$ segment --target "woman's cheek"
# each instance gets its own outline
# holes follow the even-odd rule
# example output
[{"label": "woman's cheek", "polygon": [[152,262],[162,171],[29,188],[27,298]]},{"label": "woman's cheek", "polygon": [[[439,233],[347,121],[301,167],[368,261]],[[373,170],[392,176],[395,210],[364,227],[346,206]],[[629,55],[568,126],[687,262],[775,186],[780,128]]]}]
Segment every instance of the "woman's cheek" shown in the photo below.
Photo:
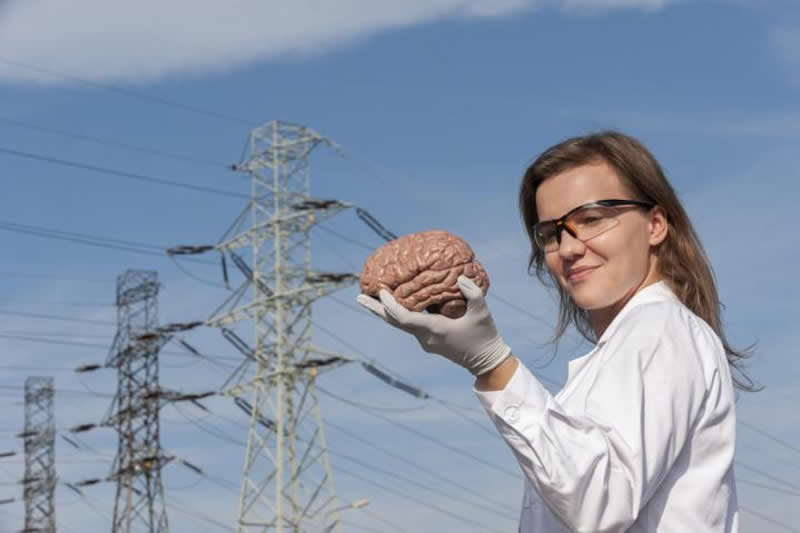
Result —
[{"label": "woman's cheek", "polygon": [[547,267],[550,272],[556,279],[560,279],[559,272],[560,268],[559,267],[560,262],[557,254],[553,253],[548,253],[545,257],[545,263]]}]

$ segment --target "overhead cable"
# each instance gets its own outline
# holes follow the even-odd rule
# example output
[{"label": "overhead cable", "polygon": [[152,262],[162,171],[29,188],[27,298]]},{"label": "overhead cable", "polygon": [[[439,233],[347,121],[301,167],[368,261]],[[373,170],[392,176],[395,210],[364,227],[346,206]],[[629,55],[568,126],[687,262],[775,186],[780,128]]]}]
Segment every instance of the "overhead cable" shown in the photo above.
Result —
[{"label": "overhead cable", "polygon": [[63,316],[47,314],[31,313],[16,311],[0,310],[0,314],[5,315],[19,316],[31,318],[38,318],[42,319],[63,321],[76,322],[98,325],[116,325],[116,323],[111,321],[106,321],[87,319],[72,318]]},{"label": "overhead cable", "polygon": [[[103,248],[125,251],[147,255],[167,258],[166,250],[160,246],[80,233],[67,232],[39,226],[27,225],[4,221],[0,221],[0,230],[26,234],[41,237],[78,243]],[[217,265],[213,261],[191,258],[185,258],[182,260],[198,263]]]},{"label": "overhead cable", "polygon": [[371,416],[378,418],[390,424],[397,426],[406,431],[416,435],[437,445],[461,456],[478,462],[489,468],[504,474],[516,480],[521,480],[520,474],[507,469],[504,467],[486,460],[482,457],[478,456],[454,446],[428,434],[422,432],[406,424],[392,420],[386,416],[380,413],[372,411],[368,408],[360,405],[350,403],[346,400],[339,397],[331,396],[323,387],[316,386],[319,391],[334,398],[357,408],[365,412]]},{"label": "overhead cable", "polygon": [[514,516],[503,512],[496,508],[444,492],[429,485],[403,475],[397,474],[383,468],[373,465],[367,463],[358,458],[337,451],[331,450],[330,453],[335,456],[340,457],[353,463],[366,468],[373,472],[397,479],[403,482],[421,489],[426,490],[443,497],[472,507],[476,507],[507,520],[515,520]]},{"label": "overhead cable", "polygon": [[0,147],[0,154],[4,154],[83,170],[110,175],[121,178],[129,179],[148,183],[200,192],[241,199],[249,199],[249,196],[240,193],[182,182],[170,179],[151,176],[98,166],[91,164],[67,160],[47,155],[23,151],[5,147]]},{"label": "overhead cable", "polygon": [[31,64],[22,62],[4,57],[0,57],[0,62],[20,68],[79,83],[86,86],[111,92],[149,102],[176,108],[186,111],[241,124],[252,126],[252,121],[242,118],[229,115],[213,110],[187,104],[152,94],[93,81],[70,74],[56,71]]},{"label": "overhead cable", "polygon": [[[467,494],[474,496],[475,492],[474,487],[468,487],[460,483],[440,474],[434,470],[420,465],[412,461],[404,454],[395,453],[370,441],[363,437],[355,434],[342,426],[330,421],[326,421],[326,426],[331,427],[361,443],[379,451],[436,479],[458,489]],[[497,509],[503,509],[508,513],[512,514],[518,511],[503,503],[489,498],[484,498],[487,502],[492,504]]]},{"label": "overhead cable", "polygon": [[788,449],[796,453],[800,453],[800,447],[792,444],[763,430],[752,424],[739,419],[737,423],[752,431],[757,433]]},{"label": "overhead cable", "polygon": [[794,533],[800,533],[800,529],[777,520],[762,513],[754,510],[748,507],[739,504],[739,509],[746,513],[757,517],[772,524],[780,527],[787,531]]},{"label": "overhead cable", "polygon": [[[48,344],[62,345],[84,347],[95,348],[107,350],[109,345],[103,344],[65,341],[27,336],[11,335],[0,334],[0,338],[5,338],[15,340]],[[215,355],[201,354],[200,356],[216,364],[222,365],[229,369],[233,367],[230,365],[224,365],[218,361],[212,360],[226,360],[238,362],[242,359],[238,357],[220,355]],[[196,356],[196,354],[190,354],[172,351],[163,350],[161,353],[169,355],[183,356],[185,357]]]},{"label": "overhead cable", "polygon": [[484,530],[495,532],[497,531],[464,516],[450,511],[423,499],[421,499],[398,490],[395,488],[376,482],[356,473],[337,467],[336,472],[350,476],[370,485],[374,486],[413,502],[424,507],[429,508],[456,520],[460,522],[465,523],[472,527],[477,526]]},{"label": "overhead cable", "polygon": [[229,165],[186,155],[172,153],[157,149],[138,146],[102,138],[89,136],[84,134],[52,128],[18,120],[4,117],[0,117],[0,123],[17,127],[24,128],[59,136],[76,139],[93,143],[141,153],[145,153],[157,156],[220,169],[227,167]]},{"label": "overhead cable", "polygon": [[[423,487],[434,492],[452,499],[464,500],[430,488],[410,479],[388,471],[374,465],[368,464],[356,458],[331,450],[332,455],[339,456],[357,464],[364,466],[372,471],[379,472],[394,478]],[[389,491],[416,502],[426,507],[431,508],[452,518],[458,516],[437,506],[409,496],[395,489],[388,489]],[[248,415],[252,415],[252,408],[246,401],[236,402],[242,410]],[[338,472],[361,477],[337,466],[335,470]],[[225,440],[229,440],[241,446],[246,446],[245,442],[235,442],[232,437],[228,436]],[[380,485],[362,477],[360,478],[374,485]],[[227,420],[227,417],[219,415],[214,415],[220,418]],[[486,526],[481,526],[485,529],[492,531]],[[271,430],[275,428],[274,424],[271,424]],[[466,502],[470,505],[474,505],[474,502]],[[471,524],[475,525],[472,521]]]}]

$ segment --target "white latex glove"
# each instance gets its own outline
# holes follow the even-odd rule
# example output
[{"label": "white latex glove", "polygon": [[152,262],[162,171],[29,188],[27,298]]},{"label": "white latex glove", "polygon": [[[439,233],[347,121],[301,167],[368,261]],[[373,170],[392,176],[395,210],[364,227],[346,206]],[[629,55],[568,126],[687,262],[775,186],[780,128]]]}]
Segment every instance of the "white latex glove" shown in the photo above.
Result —
[{"label": "white latex glove", "polygon": [[510,354],[510,348],[499,335],[481,289],[469,278],[463,275],[458,277],[458,285],[467,302],[467,308],[464,315],[454,319],[438,314],[410,311],[400,305],[386,289],[379,292],[380,301],[361,293],[357,298],[357,302],[391,325],[414,335],[425,352],[438,354],[464,367],[476,376],[486,373],[501,364]]}]

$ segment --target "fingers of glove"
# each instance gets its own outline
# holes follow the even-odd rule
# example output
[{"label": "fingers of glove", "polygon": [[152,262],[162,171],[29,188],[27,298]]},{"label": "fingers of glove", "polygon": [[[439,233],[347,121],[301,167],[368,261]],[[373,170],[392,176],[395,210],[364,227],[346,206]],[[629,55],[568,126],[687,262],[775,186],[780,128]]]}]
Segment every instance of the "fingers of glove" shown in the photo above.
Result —
[{"label": "fingers of glove", "polygon": [[387,320],[386,311],[384,305],[379,301],[367,295],[363,294],[359,294],[356,299],[357,303],[371,312],[383,320]]},{"label": "fingers of glove", "polygon": [[459,287],[463,295],[469,300],[484,296],[480,287],[476,284],[468,277],[464,275],[458,275],[457,282]]},{"label": "fingers of glove", "polygon": [[386,318],[392,320],[399,325],[411,325],[410,312],[397,302],[393,296],[389,291],[383,289],[379,291],[379,298],[386,312]]},{"label": "fingers of glove", "polygon": [[435,329],[437,324],[445,317],[436,315],[432,315],[420,312],[410,311],[397,302],[391,293],[386,290],[380,290],[379,296],[386,311],[387,321],[396,325],[408,331],[415,333],[425,331],[429,332]]},{"label": "fingers of glove", "polygon": [[457,279],[457,282],[460,289],[467,301],[467,306],[468,310],[472,308],[476,309],[486,305],[482,289],[468,277],[461,274]]}]

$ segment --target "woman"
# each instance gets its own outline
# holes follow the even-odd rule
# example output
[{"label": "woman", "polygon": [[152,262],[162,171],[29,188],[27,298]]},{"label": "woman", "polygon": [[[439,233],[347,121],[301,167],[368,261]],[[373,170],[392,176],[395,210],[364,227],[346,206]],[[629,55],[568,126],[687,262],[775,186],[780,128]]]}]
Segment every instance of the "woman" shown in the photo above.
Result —
[{"label": "woman", "polygon": [[750,380],[738,381],[730,374],[746,354],[730,348],[722,331],[719,302],[710,265],[686,213],[654,157],[635,139],[613,131],[569,139],[543,152],[524,174],[520,191],[520,210],[533,248],[528,266],[544,281],[553,280],[561,299],[556,341],[571,324],[596,346],[586,355],[570,361],[567,382],[553,397],[515,356],[499,335],[480,289],[465,276],[459,277],[459,286],[468,303],[466,315],[456,319],[405,310],[384,290],[379,301],[360,294],[357,301],[389,323],[415,335],[425,351],[445,356],[476,374],[475,392],[517,458],[526,479],[519,531],[523,533],[592,532],[726,533],[739,531],[733,464],[735,439],[734,385],[752,391]]}]

